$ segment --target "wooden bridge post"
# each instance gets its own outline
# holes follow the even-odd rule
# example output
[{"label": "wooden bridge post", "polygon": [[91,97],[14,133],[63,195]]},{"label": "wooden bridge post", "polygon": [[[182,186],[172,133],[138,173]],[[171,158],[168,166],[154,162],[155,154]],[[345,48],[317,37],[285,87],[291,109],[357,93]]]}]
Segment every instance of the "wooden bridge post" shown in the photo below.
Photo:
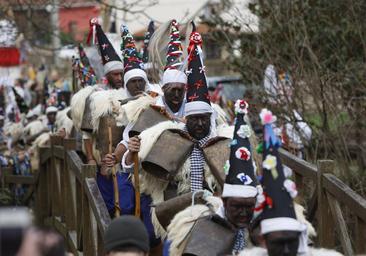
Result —
[{"label": "wooden bridge post", "polygon": [[51,157],[51,167],[48,171],[50,178],[51,189],[50,192],[49,190],[52,215],[55,216],[61,216],[61,214],[62,204],[60,186],[61,187],[60,181],[59,170],[56,165],[58,164],[56,158],[55,150],[55,146],[61,144],[61,137],[55,135],[51,135],[50,139],[51,141],[51,148],[52,152]]},{"label": "wooden bridge post", "polygon": [[39,226],[40,225],[44,224],[44,220],[49,216],[48,187],[51,185],[48,183],[47,174],[47,169],[49,161],[45,156],[50,153],[50,148],[48,147],[40,147],[39,150],[39,167],[38,172],[39,178],[37,186],[36,184],[35,193],[36,198],[35,201],[35,208],[36,222]]},{"label": "wooden bridge post", "polygon": [[355,241],[355,252],[358,254],[365,254],[366,252],[366,222],[365,222],[360,218],[356,216],[356,222]]},{"label": "wooden bridge post", "polygon": [[318,241],[320,246],[327,248],[334,248],[335,240],[335,229],[334,223],[331,212],[330,207],[326,193],[323,187],[323,174],[328,173],[333,173],[334,167],[334,162],[330,160],[319,160],[317,164],[318,166],[317,181],[318,203]]},{"label": "wooden bridge post", "polygon": [[73,190],[75,189],[72,185],[72,180],[71,180],[73,176],[67,162],[67,151],[72,150],[76,148],[76,143],[75,139],[64,139],[63,143],[64,147],[64,163],[62,173],[63,173],[62,177],[63,177],[62,181],[63,185],[61,187],[61,191],[65,207],[64,211],[65,217],[65,221],[67,228],[71,231],[76,231],[76,225],[75,200]]},{"label": "wooden bridge post", "polygon": [[76,206],[76,223],[75,223],[77,231],[77,248],[82,251],[82,236],[83,228],[82,230],[83,224],[82,208],[83,202],[83,194],[82,196],[83,191],[82,188],[83,184],[82,182],[82,178],[78,179],[76,176],[75,180],[75,184]]},{"label": "wooden bridge post", "polygon": [[302,205],[304,205],[305,201],[304,196],[304,180],[303,176],[295,172],[294,175],[294,177],[296,185],[298,191],[298,195],[295,199],[296,202]]},{"label": "wooden bridge post", "polygon": [[83,165],[81,170],[82,174],[82,221],[83,229],[82,236],[83,254],[88,255],[97,255],[97,247],[96,245],[97,237],[93,235],[97,235],[97,228],[94,231],[92,218],[91,209],[87,195],[85,191],[86,183],[85,178],[96,178],[96,165]]}]

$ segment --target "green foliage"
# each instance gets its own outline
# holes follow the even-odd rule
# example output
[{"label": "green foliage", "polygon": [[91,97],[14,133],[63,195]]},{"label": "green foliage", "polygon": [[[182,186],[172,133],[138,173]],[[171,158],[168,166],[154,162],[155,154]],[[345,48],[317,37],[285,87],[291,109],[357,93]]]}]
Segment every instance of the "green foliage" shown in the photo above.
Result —
[{"label": "green foliage", "polygon": [[9,206],[14,204],[14,201],[15,199],[12,192],[8,189],[3,189],[3,187],[0,191],[0,206]]},{"label": "green foliage", "polygon": [[[231,54],[228,60],[233,70],[240,73],[247,83],[262,86],[264,71],[268,64],[273,64],[278,72],[287,72],[290,76],[293,92],[292,99],[268,106],[266,97],[259,96],[264,107],[269,107],[280,117],[288,116],[292,109],[298,110],[313,129],[313,142],[314,148],[310,149],[317,158],[331,158],[337,160],[346,173],[350,173],[350,163],[353,159],[352,155],[356,154],[358,159],[362,156],[362,150],[355,152],[350,152],[348,143],[354,141],[361,144],[366,141],[365,135],[366,125],[364,118],[366,114],[366,70],[365,66],[366,54],[366,24],[365,20],[366,4],[365,0],[343,1],[339,0],[329,1],[301,0],[274,0],[268,1],[258,0],[252,2],[248,5],[232,6],[232,9],[242,10],[247,8],[259,18],[259,30],[250,32],[244,29],[248,27],[242,14],[238,11],[234,18],[229,21],[223,19],[221,14],[210,19],[210,24],[219,32],[215,33],[216,39],[222,43]],[[364,170],[365,166],[359,161],[358,170]]]}]

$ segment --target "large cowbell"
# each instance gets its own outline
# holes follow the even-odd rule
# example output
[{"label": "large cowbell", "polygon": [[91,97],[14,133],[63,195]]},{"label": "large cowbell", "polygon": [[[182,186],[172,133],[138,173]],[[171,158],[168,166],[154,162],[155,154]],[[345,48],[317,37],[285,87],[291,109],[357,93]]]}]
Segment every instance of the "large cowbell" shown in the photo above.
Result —
[{"label": "large cowbell", "polygon": [[112,150],[114,151],[115,148],[122,139],[123,131],[124,127],[119,127],[117,126],[115,118],[111,115],[106,115],[108,116],[104,116],[99,119],[99,125],[97,134],[96,147],[100,152],[102,156],[109,153],[109,127],[111,127],[112,143]]},{"label": "large cowbell", "polygon": [[213,215],[206,218],[198,219],[193,227],[185,249],[182,255],[187,256],[201,256],[224,255],[232,255],[232,251],[235,235],[234,230],[230,228],[229,224],[223,219],[216,215]]},{"label": "large cowbell", "polygon": [[81,130],[87,132],[91,133],[93,131],[92,120],[92,114],[90,105],[91,101],[90,97],[88,96],[85,102],[84,112],[83,114],[81,126]]},{"label": "large cowbell", "polygon": [[183,131],[174,129],[165,130],[160,136],[146,157],[142,162],[142,166],[145,171],[160,179],[165,180],[173,180],[175,176],[182,166],[186,160],[193,149],[193,142],[187,138],[182,135]]},{"label": "large cowbell", "polygon": [[[168,226],[175,215],[179,212],[183,210],[192,204],[192,198],[193,194],[194,193],[190,192],[162,202],[156,205],[155,208],[155,213],[161,225],[166,230]],[[196,204],[203,204],[206,202],[203,198],[203,192],[204,191],[195,193],[194,202]]]},{"label": "large cowbell", "polygon": [[164,114],[165,111],[164,108],[156,106],[151,106],[142,111],[143,112],[139,115],[138,119],[131,129],[129,133],[130,138],[131,137],[139,134],[143,131],[161,122],[167,121],[170,120],[167,115]]}]

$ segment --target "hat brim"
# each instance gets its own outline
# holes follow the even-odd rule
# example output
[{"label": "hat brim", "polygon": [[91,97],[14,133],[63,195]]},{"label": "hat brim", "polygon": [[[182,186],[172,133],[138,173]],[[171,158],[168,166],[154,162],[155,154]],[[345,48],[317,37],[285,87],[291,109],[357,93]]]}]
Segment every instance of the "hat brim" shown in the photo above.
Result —
[{"label": "hat brim", "polygon": [[232,197],[249,198],[256,197],[258,193],[257,188],[253,186],[247,185],[239,185],[225,183],[223,189],[222,197],[224,198],[228,197]]},{"label": "hat brim", "polygon": [[302,232],[303,228],[303,226],[300,222],[293,218],[287,217],[279,217],[275,218],[265,219],[261,221],[261,234],[265,234],[278,231],[295,231]]}]

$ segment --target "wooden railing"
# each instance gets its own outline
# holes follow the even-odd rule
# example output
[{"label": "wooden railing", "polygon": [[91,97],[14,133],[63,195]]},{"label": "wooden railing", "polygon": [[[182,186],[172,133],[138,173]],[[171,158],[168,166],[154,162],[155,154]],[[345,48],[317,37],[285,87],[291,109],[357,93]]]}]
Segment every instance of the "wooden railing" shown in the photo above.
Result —
[{"label": "wooden railing", "polygon": [[[330,160],[320,160],[314,165],[296,157],[285,150],[280,150],[282,162],[293,170],[295,175],[295,179],[299,192],[299,201],[307,204],[307,217],[311,222],[316,218],[316,227],[318,235],[318,246],[329,248],[335,248],[337,241],[340,243],[342,252],[347,256],[366,253],[366,200],[355,192],[333,174],[335,169],[334,161]],[[352,232],[348,229],[349,225],[349,219],[352,219]],[[307,194],[311,190],[311,195]]]},{"label": "wooden railing", "polygon": [[105,230],[111,221],[108,211],[98,188],[95,177],[96,173],[96,166],[84,164],[75,150],[76,144],[75,140],[69,139],[62,139],[54,135],[51,139],[51,146],[47,147],[42,147],[39,149],[40,157],[39,182],[36,191],[35,210],[37,223],[51,226],[58,230],[64,237],[69,249],[74,255],[78,255],[82,252],[85,255],[103,255],[103,243],[102,238]]},{"label": "wooden railing", "polygon": [[0,174],[1,172],[1,192],[5,192],[5,189],[9,189],[11,185],[22,185],[20,186],[26,185],[27,189],[25,193],[22,197],[20,203],[22,205],[28,205],[29,201],[31,200],[34,193],[34,189],[36,185],[38,182],[39,176],[37,172],[33,175],[17,175],[13,174],[13,168],[9,167],[0,167],[1,169]]},{"label": "wooden railing", "polygon": [[[3,169],[3,174],[1,182],[3,187],[10,183],[28,184],[33,188],[29,190],[28,200],[34,191],[36,221],[40,224],[45,224],[54,227],[64,236],[70,251],[76,255],[83,253],[83,255],[102,255],[103,246],[102,239],[105,230],[111,220],[95,179],[96,171],[95,166],[84,164],[75,150],[76,144],[75,140],[69,139],[62,139],[53,135],[51,139],[51,146],[39,148],[40,164],[39,171],[32,177],[19,177],[11,174],[9,170]],[[280,155],[283,163],[293,170],[299,193],[297,200],[306,206],[308,220],[314,223],[318,234],[316,245],[328,248],[334,248],[340,243],[340,249],[345,255],[366,254],[366,200],[352,190],[344,183],[332,174],[335,168],[333,160],[319,160],[316,166],[296,157],[280,148]],[[349,224],[349,219],[354,220]]]}]

